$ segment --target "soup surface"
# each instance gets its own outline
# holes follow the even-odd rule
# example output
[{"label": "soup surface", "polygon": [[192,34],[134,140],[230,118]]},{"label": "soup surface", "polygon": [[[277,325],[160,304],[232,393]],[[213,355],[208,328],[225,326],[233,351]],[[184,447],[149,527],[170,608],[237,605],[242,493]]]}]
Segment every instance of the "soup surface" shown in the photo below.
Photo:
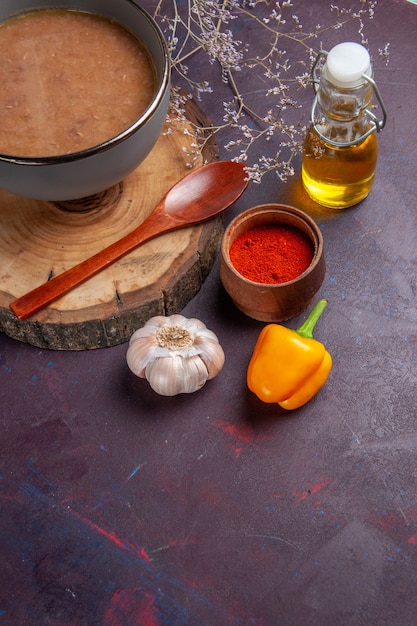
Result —
[{"label": "soup surface", "polygon": [[104,18],[83,12],[62,10],[42,10],[9,20],[0,26],[0,153],[18,156],[52,156],[79,151],[99,144],[122,132],[141,116],[152,100],[156,87],[154,68],[148,52],[136,38],[118,24]]}]

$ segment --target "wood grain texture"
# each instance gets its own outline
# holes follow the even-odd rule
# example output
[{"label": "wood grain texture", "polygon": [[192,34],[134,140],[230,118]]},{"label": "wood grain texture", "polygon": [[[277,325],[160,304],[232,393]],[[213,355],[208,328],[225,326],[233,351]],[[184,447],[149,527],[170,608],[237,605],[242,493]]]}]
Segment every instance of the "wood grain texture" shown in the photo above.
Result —
[{"label": "wood grain texture", "polygon": [[218,157],[216,142],[205,129],[210,127],[210,122],[193,101],[188,100],[185,120],[166,126],[151,154],[134,172],[119,184],[103,193],[80,202],[61,204],[28,199],[0,190],[0,329],[11,337],[40,347],[61,350],[80,350],[107,347],[127,341],[133,332],[152,316],[159,314],[167,315],[180,311],[198,291],[209,272],[217,254],[223,232],[221,217],[202,224],[165,234],[143,245],[61,298],[29,320],[19,321],[9,308],[10,303],[16,298],[95,253],[130,231],[147,217],[167,190],[189,171],[187,151],[192,151],[198,133],[207,134],[207,140],[202,155],[198,156],[195,168]]}]

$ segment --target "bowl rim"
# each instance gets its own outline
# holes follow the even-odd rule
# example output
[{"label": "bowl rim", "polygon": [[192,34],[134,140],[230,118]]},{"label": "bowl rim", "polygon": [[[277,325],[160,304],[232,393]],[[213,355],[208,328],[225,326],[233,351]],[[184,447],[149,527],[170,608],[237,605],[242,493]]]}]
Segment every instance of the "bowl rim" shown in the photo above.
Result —
[{"label": "bowl rim", "polygon": [[[59,164],[76,161],[90,157],[108,150],[122,142],[135,133],[150,119],[161,103],[170,84],[171,61],[167,43],[159,26],[152,16],[142,7],[133,0],[123,0],[143,15],[151,27],[160,46],[163,58],[163,73],[152,101],[139,118],[124,130],[105,141],[82,150],[59,155],[28,157],[11,155],[0,152],[0,162],[19,165],[32,166],[37,166]],[[55,7],[36,7],[36,0],[32,9],[25,9],[2,21],[2,23],[21,15],[21,16],[35,12],[53,10]],[[90,10],[59,7],[66,10],[103,16],[98,10]],[[129,27],[116,19],[112,20],[130,32]]]},{"label": "bowl rim", "polygon": [[[238,278],[248,285],[256,287],[278,289],[292,285],[303,279],[311,273],[319,263],[324,251],[324,243],[322,234],[319,227],[312,217],[302,210],[291,205],[276,203],[268,203],[254,206],[244,211],[235,217],[226,228],[221,245],[221,256],[230,271]],[[229,251],[231,245],[238,235],[246,231],[243,227],[236,237],[231,239],[233,232],[237,228],[253,218],[275,214],[278,215],[279,213],[290,216],[294,216],[300,223],[304,223],[308,228],[302,231],[308,235],[314,246],[313,257],[308,267],[300,274],[293,279],[289,281],[277,283],[267,283],[254,281],[246,277],[236,269],[230,259]],[[280,224],[279,219],[272,222],[265,220],[264,225],[273,223]],[[295,224],[290,224],[296,228],[299,227]],[[248,229],[256,225],[253,223]],[[315,235],[313,241],[311,234]]]}]

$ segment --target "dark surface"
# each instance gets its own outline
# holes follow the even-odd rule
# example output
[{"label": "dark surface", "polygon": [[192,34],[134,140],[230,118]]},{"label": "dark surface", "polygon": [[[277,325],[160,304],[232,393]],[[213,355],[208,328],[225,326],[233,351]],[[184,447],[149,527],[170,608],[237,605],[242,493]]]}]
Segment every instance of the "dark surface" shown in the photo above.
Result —
[{"label": "dark surface", "polygon": [[[261,186],[253,185],[227,214],[227,220],[249,206],[275,200],[301,206],[319,222],[325,241],[327,274],[319,295],[330,300],[315,333],[333,355],[334,367],[327,384],[307,406],[290,414],[260,403],[245,387],[246,366],[262,324],[240,315],[221,289],[217,263],[199,294],[184,308],[184,315],[201,318],[218,336],[227,356],[222,373],[196,394],[163,399],[128,371],[125,360],[126,345],[89,352],[47,352],[0,335],[0,380],[1,432],[0,455],[0,625],[56,626],[207,625],[417,625],[417,456],[416,366],[417,348],[416,273],[416,85],[417,7],[405,1],[381,1],[369,34],[374,47],[390,41],[390,63],[375,72],[389,112],[389,123],[381,136],[377,182],[369,198],[360,205],[344,212],[329,212],[309,202],[300,187],[299,173],[285,185],[268,175]],[[316,24],[318,2],[307,4]],[[331,31],[327,47],[337,41],[338,31]],[[287,324],[296,329],[304,315]]]}]

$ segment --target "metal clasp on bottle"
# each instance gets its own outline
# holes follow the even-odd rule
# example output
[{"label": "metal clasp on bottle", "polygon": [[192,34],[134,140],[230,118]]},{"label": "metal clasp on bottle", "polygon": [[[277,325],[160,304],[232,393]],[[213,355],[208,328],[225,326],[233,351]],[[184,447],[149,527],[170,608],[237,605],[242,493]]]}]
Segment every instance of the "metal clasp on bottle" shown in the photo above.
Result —
[{"label": "metal clasp on bottle", "polygon": [[315,96],[312,107],[310,120],[317,134],[323,142],[335,147],[348,147],[357,145],[361,143],[370,135],[374,132],[380,132],[385,126],[387,118],[387,112],[379,90],[373,78],[364,74],[362,75],[363,79],[369,83],[372,87],[382,111],[382,120],[379,120],[375,114],[367,107],[364,111],[371,120],[371,127],[367,132],[354,140],[346,142],[335,141],[323,135],[317,127],[315,114],[317,105],[318,95],[318,91],[320,80],[317,74],[317,69],[320,61],[328,55],[327,51],[322,50],[318,54],[313,66],[311,74]]}]

